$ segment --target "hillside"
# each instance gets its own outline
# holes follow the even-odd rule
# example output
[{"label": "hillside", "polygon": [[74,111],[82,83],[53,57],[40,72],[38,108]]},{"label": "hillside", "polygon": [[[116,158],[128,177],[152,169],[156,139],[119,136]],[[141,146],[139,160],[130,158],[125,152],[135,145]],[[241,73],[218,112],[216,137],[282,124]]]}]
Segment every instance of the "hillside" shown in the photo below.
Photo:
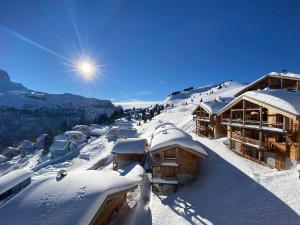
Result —
[{"label": "hillside", "polygon": [[194,89],[186,91],[180,91],[179,93],[171,94],[164,100],[164,104],[167,104],[177,106],[184,104],[188,101],[192,101],[198,104],[201,99],[203,100],[201,101],[209,101],[213,100],[217,97],[221,96],[222,97],[232,97],[239,91],[247,85],[234,81],[226,81],[221,84],[217,85],[208,85]]},{"label": "hillside", "polygon": [[31,139],[40,134],[46,132],[59,130],[60,128],[72,126],[80,121],[92,121],[100,115],[103,114],[111,115],[116,109],[120,109],[112,104],[110,100],[101,100],[93,98],[88,98],[81,96],[67,93],[63,94],[51,94],[43,92],[31,90],[23,86],[22,84],[11,81],[7,72],[0,70],[0,148],[17,142],[23,139]]}]

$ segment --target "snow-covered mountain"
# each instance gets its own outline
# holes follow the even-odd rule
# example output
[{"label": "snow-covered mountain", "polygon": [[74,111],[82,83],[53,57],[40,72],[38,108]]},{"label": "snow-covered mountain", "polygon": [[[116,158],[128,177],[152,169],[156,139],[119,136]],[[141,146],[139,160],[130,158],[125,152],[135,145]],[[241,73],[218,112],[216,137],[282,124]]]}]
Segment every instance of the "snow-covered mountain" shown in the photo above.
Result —
[{"label": "snow-covered mountain", "polygon": [[15,141],[19,141],[25,138],[32,138],[41,133],[60,129],[62,125],[72,126],[80,121],[87,120],[92,121],[100,115],[103,114],[111,115],[116,109],[120,109],[112,104],[110,100],[101,100],[93,98],[88,98],[81,96],[67,93],[63,94],[51,94],[43,92],[31,90],[25,87],[20,83],[13,82],[6,71],[0,70],[0,148]]},{"label": "snow-covered mountain", "polygon": [[164,101],[164,104],[167,104],[177,106],[183,105],[187,103],[188,101],[191,102],[198,103],[202,100],[203,101],[210,101],[214,100],[218,97],[226,98],[227,97],[232,97],[239,91],[243,89],[246,85],[235,81],[226,81],[222,83],[217,85],[208,85],[194,89],[183,91],[174,92],[174,93],[169,95]]},{"label": "snow-covered mountain", "polygon": [[0,106],[28,109],[32,109],[32,110],[45,107],[50,108],[67,108],[74,107],[78,108],[82,107],[87,109],[98,108],[113,108],[113,104],[108,100],[101,100],[93,98],[88,98],[78,95],[71,94],[67,93],[61,94],[50,94],[43,92],[31,90],[25,87],[20,83],[12,82],[7,72],[0,69]]}]

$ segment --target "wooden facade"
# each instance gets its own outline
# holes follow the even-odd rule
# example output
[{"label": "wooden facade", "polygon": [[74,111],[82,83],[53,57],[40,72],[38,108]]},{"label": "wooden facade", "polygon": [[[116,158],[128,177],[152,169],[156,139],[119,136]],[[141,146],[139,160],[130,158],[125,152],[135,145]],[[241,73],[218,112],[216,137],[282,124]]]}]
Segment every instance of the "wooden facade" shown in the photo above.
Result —
[{"label": "wooden facade", "polygon": [[109,225],[114,216],[118,215],[117,214],[120,210],[126,203],[127,199],[127,195],[129,192],[134,190],[134,188],[132,188],[127,190],[118,192],[110,195],[107,197],[100,208],[92,221],[91,221],[90,225]]},{"label": "wooden facade", "polygon": [[226,136],[226,130],[221,124],[221,118],[219,115],[213,114],[209,112],[199,105],[193,112],[192,115],[193,115],[193,119],[195,122],[195,131],[194,131],[197,135],[206,137],[214,139]]},{"label": "wooden facade", "polygon": [[281,74],[276,75],[268,74],[259,79],[248,86],[239,92],[235,95],[236,97],[248,91],[251,91],[260,89],[262,90],[266,88],[275,89],[285,89],[296,90],[300,90],[300,79],[299,77],[291,76],[287,76],[283,74],[279,75]]},{"label": "wooden facade", "polygon": [[144,157],[144,155],[142,154],[121,154],[113,153],[113,170],[117,170],[121,167],[127,164],[129,164],[135,162],[142,162]]},{"label": "wooden facade", "polygon": [[275,108],[270,105],[264,104],[253,99],[243,96],[242,98],[230,107],[223,111],[221,115],[221,123],[227,130],[227,134],[229,141],[229,145],[230,149],[243,156],[278,169],[288,169],[294,167],[300,159],[300,151],[299,147],[300,139],[300,122],[298,117],[285,111]]},{"label": "wooden facade", "polygon": [[195,151],[184,148],[178,145],[173,145],[175,146],[171,146],[156,150],[157,151],[152,152],[152,177],[153,183],[157,183],[158,185],[169,184],[178,185],[194,179],[196,179],[198,171],[199,157],[199,153],[195,152]]}]

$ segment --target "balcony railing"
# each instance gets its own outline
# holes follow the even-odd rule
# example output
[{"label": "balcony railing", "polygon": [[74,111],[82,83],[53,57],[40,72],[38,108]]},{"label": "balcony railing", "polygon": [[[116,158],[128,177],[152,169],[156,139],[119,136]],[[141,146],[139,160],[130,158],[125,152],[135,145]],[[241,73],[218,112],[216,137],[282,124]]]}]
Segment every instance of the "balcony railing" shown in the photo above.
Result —
[{"label": "balcony railing", "polygon": [[154,158],[152,162],[152,165],[155,166],[161,166],[162,163],[176,163],[177,161],[177,159],[175,158]]},{"label": "balcony railing", "polygon": [[232,138],[235,139],[236,139],[242,142],[254,145],[260,146],[261,143],[261,146],[265,147],[266,143],[264,142],[260,142],[259,140],[248,137],[242,137],[241,135],[234,133],[232,133]]},{"label": "balcony railing", "polygon": [[210,117],[204,116],[195,116],[193,117],[195,121],[196,120],[211,122],[209,121],[211,121]]},{"label": "balcony railing", "polygon": [[[266,121],[262,121],[262,128],[272,128],[281,129],[290,132],[294,132],[298,131],[298,127],[297,124],[292,124],[286,123],[284,126],[284,123],[277,122],[273,123],[269,123]],[[237,119],[223,118],[221,122],[227,124],[234,123],[242,125],[246,125],[260,126],[260,121],[256,120],[245,120],[245,123],[243,124],[243,120],[241,119]]]}]

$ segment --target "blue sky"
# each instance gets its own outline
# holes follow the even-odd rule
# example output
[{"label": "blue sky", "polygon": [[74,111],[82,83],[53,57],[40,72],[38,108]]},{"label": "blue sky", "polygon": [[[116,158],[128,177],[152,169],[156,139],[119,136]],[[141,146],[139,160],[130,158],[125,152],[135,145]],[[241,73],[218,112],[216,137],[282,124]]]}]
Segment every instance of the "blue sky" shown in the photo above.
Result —
[{"label": "blue sky", "polygon": [[[170,92],[190,86],[198,86],[215,83],[230,79],[248,82],[270,71],[279,71],[283,69],[300,73],[300,1],[278,1],[274,0],[250,1],[243,0],[231,1],[154,0],[150,1],[143,0],[129,1],[124,0],[62,1],[0,0],[0,68],[7,70],[14,81],[21,82],[29,88],[54,93],[63,93],[68,92],[105,99],[112,99],[116,101],[124,101],[134,99],[150,101],[164,99]],[[71,69],[60,56],[73,60],[83,55],[103,65],[103,74],[98,76],[93,82],[86,82]]]}]

